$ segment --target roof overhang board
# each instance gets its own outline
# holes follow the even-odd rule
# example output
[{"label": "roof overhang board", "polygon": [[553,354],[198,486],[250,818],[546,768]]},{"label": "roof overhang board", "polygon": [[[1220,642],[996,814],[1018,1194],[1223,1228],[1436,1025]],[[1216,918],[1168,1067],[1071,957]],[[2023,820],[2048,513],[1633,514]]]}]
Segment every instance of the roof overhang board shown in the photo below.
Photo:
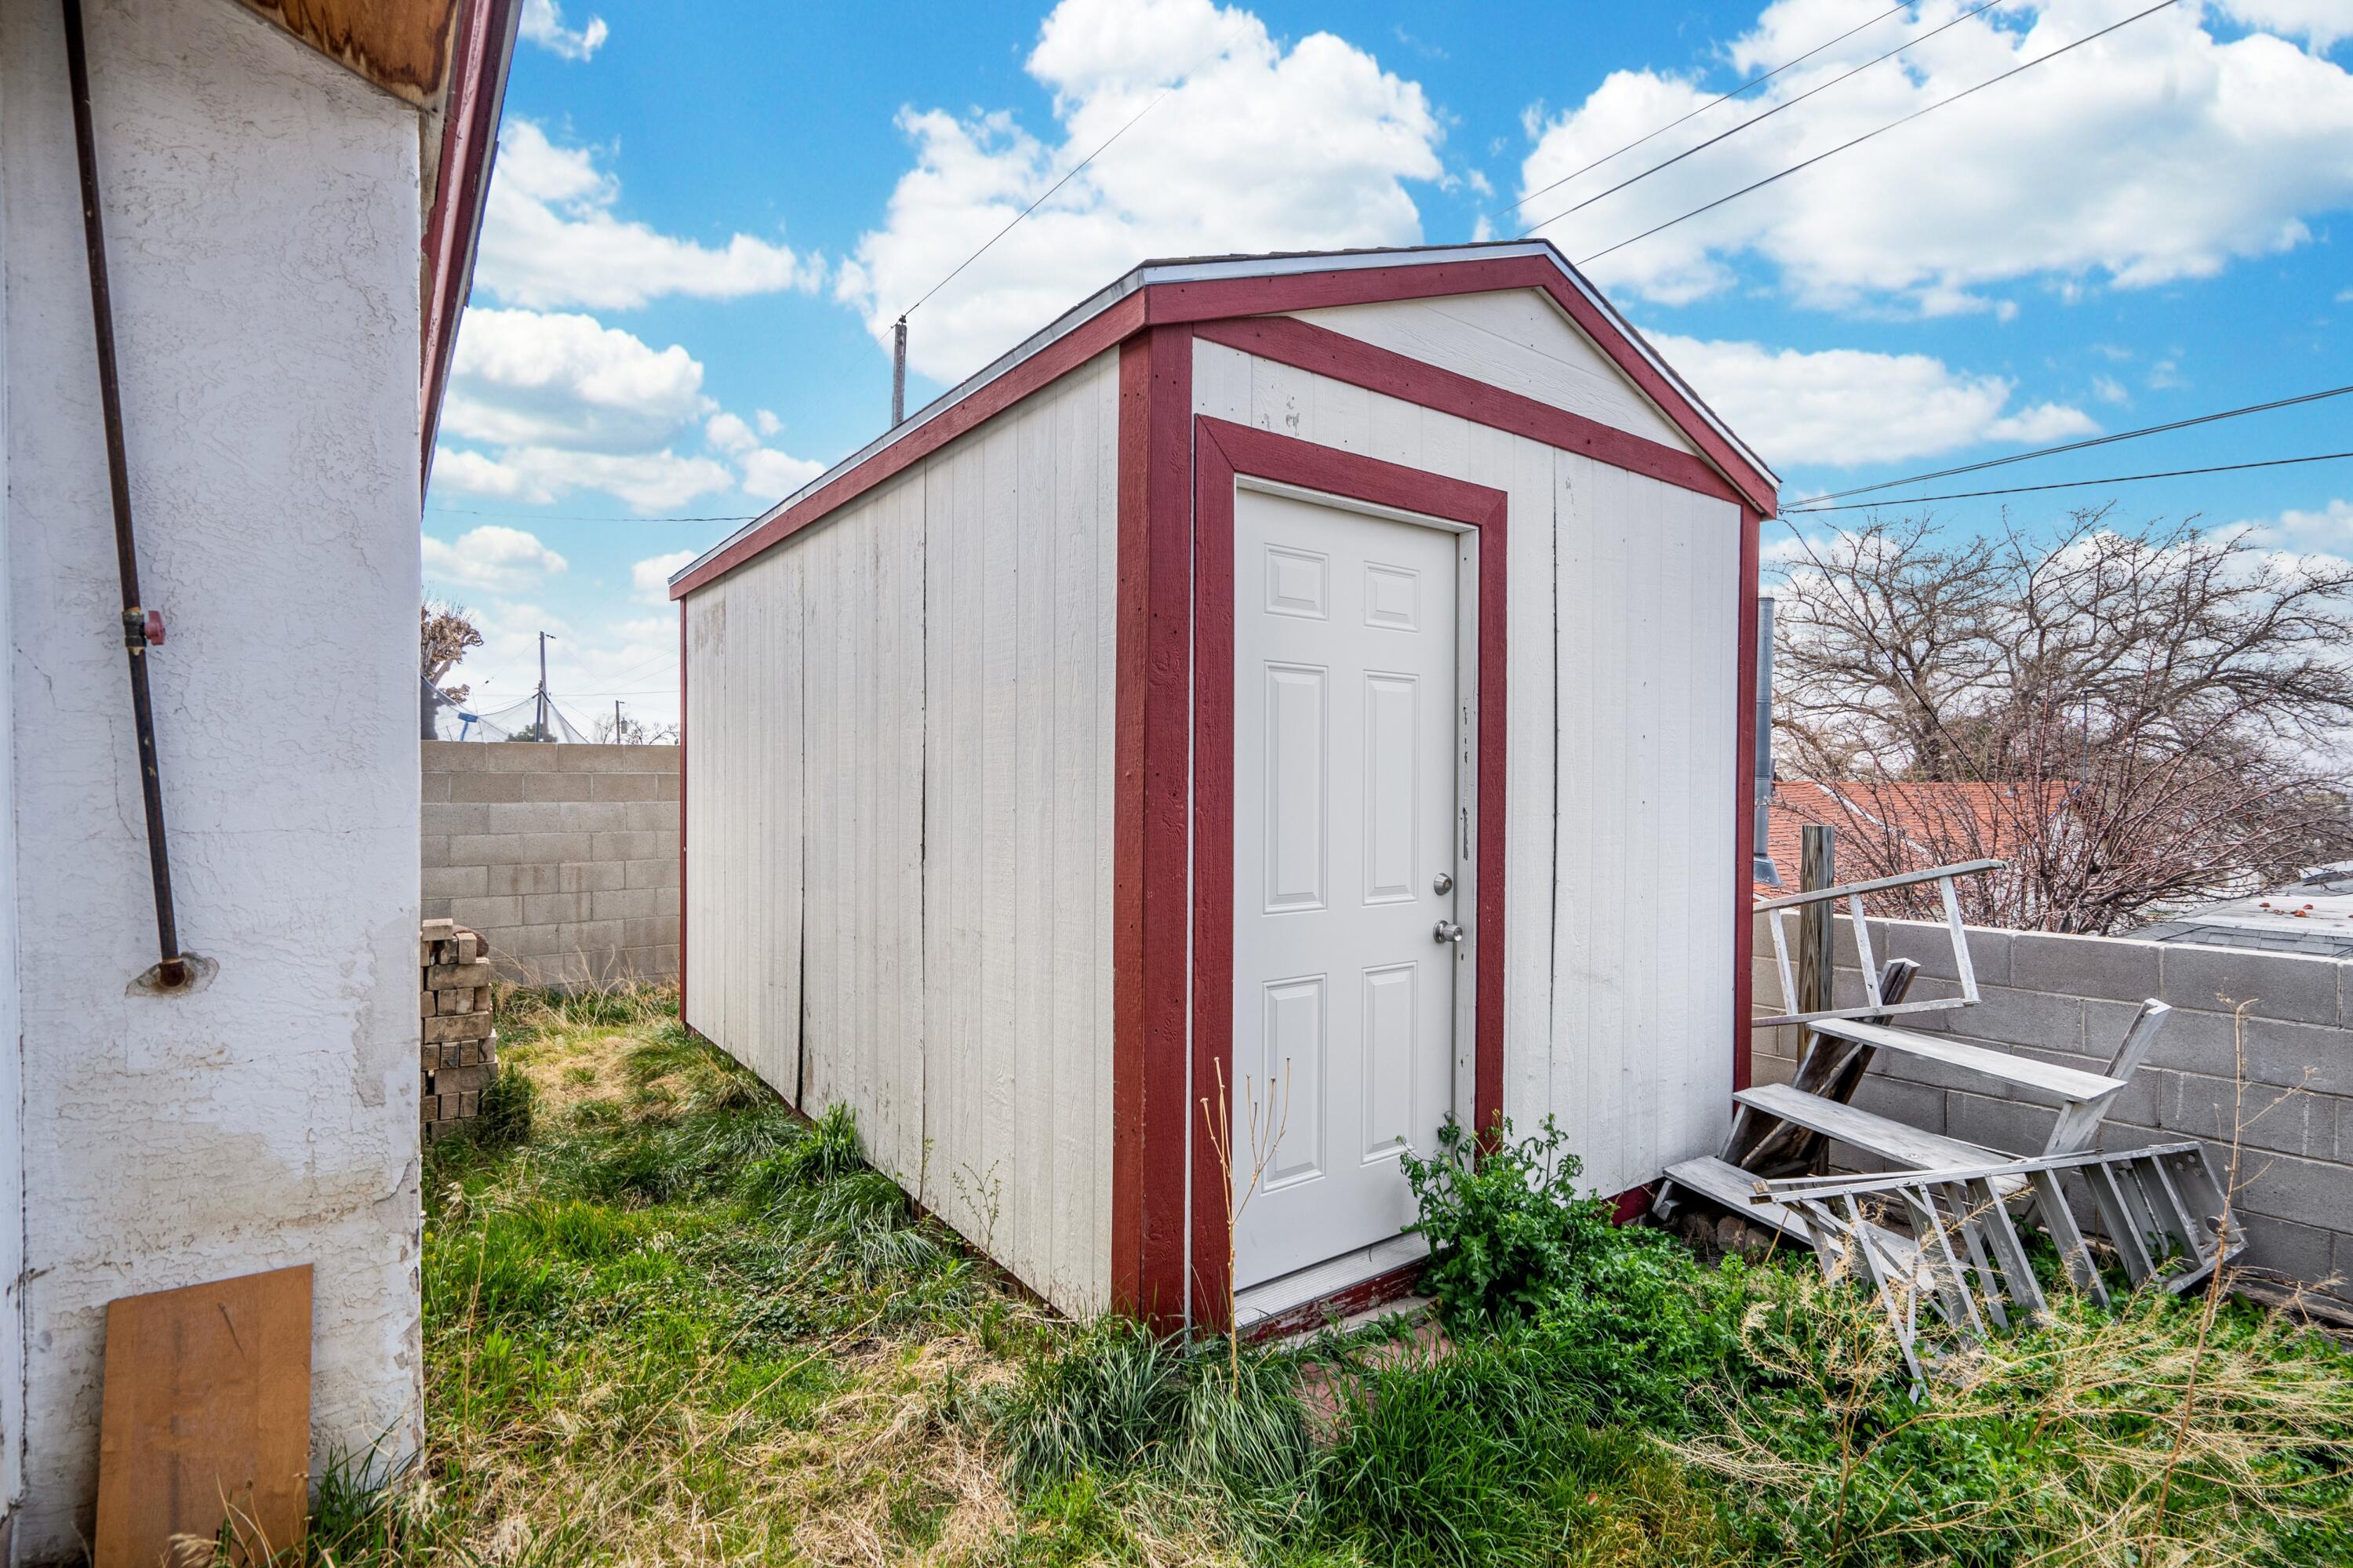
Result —
[{"label": "roof overhang board", "polygon": [[[1187,260],[1147,263],[1098,293],[737,532],[670,579],[670,598],[680,599],[765,550],[1087,359],[1149,326],[1231,322],[1327,307],[1530,288],[1541,290],[1695,447],[1709,474],[1714,482],[1694,485],[1687,471],[1671,481],[1727,495],[1765,517],[1778,511],[1778,480],[1615,310],[1546,242],[1511,242],[1448,248]],[[1588,446],[1601,460],[1652,471]]]},{"label": "roof overhang board", "polygon": [[461,0],[239,0],[240,4],[349,70],[418,108],[437,108],[447,85],[455,25]]}]

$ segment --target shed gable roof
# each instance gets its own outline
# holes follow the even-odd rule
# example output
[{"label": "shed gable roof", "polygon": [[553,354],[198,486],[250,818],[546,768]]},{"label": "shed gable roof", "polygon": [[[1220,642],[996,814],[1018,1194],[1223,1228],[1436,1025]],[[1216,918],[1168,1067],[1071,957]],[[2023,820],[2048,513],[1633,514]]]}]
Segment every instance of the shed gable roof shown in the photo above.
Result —
[{"label": "shed gable roof", "polygon": [[1675,433],[1675,445],[1706,462],[1753,510],[1768,516],[1777,510],[1778,479],[1573,266],[1547,241],[1513,241],[1458,246],[1147,260],[774,506],[672,577],[670,595],[681,599],[960,435],[1037,387],[1148,326],[1337,311],[1340,307],[1535,289],[1546,293],[1584,343],[1599,353]]}]

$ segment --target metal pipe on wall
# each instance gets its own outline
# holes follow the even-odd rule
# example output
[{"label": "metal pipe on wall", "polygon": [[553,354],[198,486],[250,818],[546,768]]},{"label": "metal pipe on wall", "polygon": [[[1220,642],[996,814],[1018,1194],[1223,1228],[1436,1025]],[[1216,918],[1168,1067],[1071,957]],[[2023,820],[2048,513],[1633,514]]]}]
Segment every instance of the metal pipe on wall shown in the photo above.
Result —
[{"label": "metal pipe on wall", "polygon": [[161,989],[176,989],[188,981],[188,961],[179,947],[146,652],[164,640],[161,616],[142,604],[101,212],[85,38],[79,0],[62,0],[62,5],[91,294],[96,351],[122,605],[120,628],[127,653],[160,955],[155,975]]}]

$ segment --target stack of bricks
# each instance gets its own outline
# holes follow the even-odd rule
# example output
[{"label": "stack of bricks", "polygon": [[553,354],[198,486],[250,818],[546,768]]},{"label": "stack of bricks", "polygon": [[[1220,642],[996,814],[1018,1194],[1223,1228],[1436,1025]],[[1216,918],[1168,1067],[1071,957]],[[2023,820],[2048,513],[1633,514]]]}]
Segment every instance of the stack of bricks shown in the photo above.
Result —
[{"label": "stack of bricks", "polygon": [[492,968],[477,934],[446,918],[423,921],[420,932],[421,993],[420,1122],[422,1138],[428,1144],[479,1114],[480,1097],[496,1069],[496,1037],[492,1026]]}]

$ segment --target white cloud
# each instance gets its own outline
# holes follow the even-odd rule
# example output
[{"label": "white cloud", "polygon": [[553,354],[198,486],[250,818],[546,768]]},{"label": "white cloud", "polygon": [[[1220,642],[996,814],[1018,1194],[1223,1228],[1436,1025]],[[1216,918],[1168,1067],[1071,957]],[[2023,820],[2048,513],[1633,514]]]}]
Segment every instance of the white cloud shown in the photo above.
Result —
[{"label": "white cloud", "polygon": [[2314,50],[2327,50],[2338,40],[2353,36],[2353,10],[2341,0],[2223,0],[2222,10],[2241,23],[2285,36],[2305,37]]},{"label": "white cloud", "polygon": [[772,437],[779,433],[783,427],[781,418],[767,408],[755,410],[754,422],[760,435],[764,437]]},{"label": "white cloud", "polygon": [[712,408],[702,390],[703,367],[679,344],[657,350],[628,331],[605,326],[588,315],[474,307],[464,315],[444,408],[443,427],[452,436],[498,444],[549,444],[590,450],[637,452],[661,442]]},{"label": "white cloud", "polygon": [[564,27],[560,5],[554,0],[524,0],[518,26],[520,37],[568,60],[586,61],[608,37],[608,26],[601,17],[593,16],[585,26],[575,32]]},{"label": "white cloud", "polygon": [[2302,553],[2321,553],[2353,556],[2353,501],[2335,499],[2320,511],[2290,509],[2269,520],[2248,520],[2231,525],[2235,530],[2241,530],[2249,543]]},{"label": "white cloud", "polygon": [[2130,393],[2123,385],[2113,377],[2104,375],[2095,375],[2093,380],[2093,394],[2101,400],[2112,404],[2123,404],[2130,401]]},{"label": "white cloud", "polygon": [[667,450],[641,453],[612,454],[532,445],[502,448],[494,457],[444,450],[436,457],[435,485],[463,494],[496,496],[537,504],[552,503],[578,490],[609,493],[643,514],[673,510],[703,496],[728,490],[737,484],[737,474],[711,457],[679,454]]},{"label": "white cloud", "polygon": [[703,366],[678,344],[657,349],[633,334],[583,314],[476,307],[465,315],[444,408],[444,434],[487,449],[444,448],[436,455],[435,485],[453,493],[544,504],[576,491],[603,491],[643,513],[677,509],[702,497],[739,488],[764,501],[773,500],[820,471],[823,465],[765,446],[744,418],[720,408],[702,390]]},{"label": "white cloud", "polygon": [[732,413],[721,412],[708,420],[705,427],[706,441],[713,450],[732,455],[740,455],[758,448],[759,441],[750,426],[740,417]]},{"label": "white cloud", "polygon": [[822,263],[780,244],[736,232],[721,248],[659,233],[645,223],[618,217],[619,181],[597,169],[596,149],[556,146],[535,122],[510,117],[503,127],[482,229],[474,283],[503,303],[543,309],[578,306],[623,310],[671,293],[708,299],[730,299],[791,289],[814,290],[822,279]]},{"label": "white cloud", "polygon": [[434,583],[456,588],[508,594],[526,589],[568,569],[566,560],[527,530],[488,524],[470,530],[451,543],[426,535],[422,539],[424,577]]},{"label": "white cloud", "polygon": [[837,278],[837,295],[861,312],[878,342],[887,342],[892,319],[1149,104],[1149,114],[923,308],[911,325],[910,363],[934,379],[955,380],[1140,260],[1154,255],[1412,243],[1422,237],[1419,214],[1403,181],[1438,181],[1442,128],[1419,85],[1384,71],[1371,55],[1328,33],[1313,33],[1284,48],[1252,13],[1203,0],[1063,0],[1044,21],[1026,69],[1052,96],[1056,130],[1042,139],[1021,127],[1009,111],[903,111],[900,123],[915,145],[915,165],[893,189],[885,228],[865,234]]},{"label": "white cloud", "polygon": [[1848,466],[1931,455],[1983,441],[2044,442],[2097,431],[2097,425],[2079,408],[2048,402],[2006,412],[2014,384],[2000,376],[1958,374],[1935,356],[1841,350],[1810,352],[1652,333],[1651,342],[1770,464]]},{"label": "white cloud", "polygon": [[824,471],[828,465],[810,460],[797,458],[775,449],[763,448],[742,456],[743,491],[765,503],[779,500],[797,490]]},{"label": "white cloud", "polygon": [[[2353,73],[2270,33],[2218,41],[2193,4],[2157,13],[2071,54],[1592,263],[1597,281],[1666,302],[1687,301],[1732,287],[1743,258],[1762,258],[1788,294],[1811,305],[1944,313],[1989,308],[1986,289],[2036,275],[2127,288],[2216,274],[2233,259],[2284,251],[2310,238],[2307,217],[2353,203]],[[1583,258],[2075,40],[2127,14],[2110,0],[2045,0],[2000,7],[1954,26],[1900,59],[1871,68],[1807,102],[1545,229],[1573,259]],[[1546,119],[1522,170],[1522,193],[1540,188],[1706,101],[1713,92],[1690,80],[1647,70],[1615,72],[1578,106]],[[1766,85],[1534,200],[1529,219],[1549,216],[1885,50],[1901,33],[1872,26]],[[1854,0],[1777,0],[1728,51],[1741,76],[1795,57],[1858,20]],[[1956,0],[1929,0],[1898,25],[1918,34],[1952,18]]]},{"label": "white cloud", "polygon": [[633,589],[639,599],[659,606],[670,605],[668,583],[670,577],[698,556],[699,552],[688,549],[665,554],[635,562],[631,568]]}]

